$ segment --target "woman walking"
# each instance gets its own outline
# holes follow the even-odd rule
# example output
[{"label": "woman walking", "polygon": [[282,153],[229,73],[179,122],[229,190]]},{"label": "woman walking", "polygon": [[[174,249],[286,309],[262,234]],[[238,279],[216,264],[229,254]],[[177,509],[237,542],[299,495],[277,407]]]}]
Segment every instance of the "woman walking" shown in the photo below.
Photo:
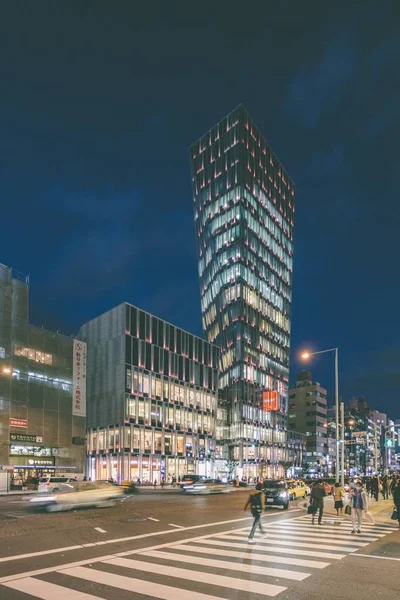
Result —
[{"label": "woman walking", "polygon": [[335,483],[335,484],[333,492],[334,496],[334,507],[336,511],[338,516],[343,514],[343,500],[345,496],[345,494],[344,490],[339,482]]},{"label": "woman walking", "polygon": [[361,533],[362,517],[363,511],[368,511],[368,498],[366,493],[360,481],[358,481],[355,486],[351,493],[351,497],[350,501],[351,505],[351,510],[352,522],[353,528],[351,533]]}]

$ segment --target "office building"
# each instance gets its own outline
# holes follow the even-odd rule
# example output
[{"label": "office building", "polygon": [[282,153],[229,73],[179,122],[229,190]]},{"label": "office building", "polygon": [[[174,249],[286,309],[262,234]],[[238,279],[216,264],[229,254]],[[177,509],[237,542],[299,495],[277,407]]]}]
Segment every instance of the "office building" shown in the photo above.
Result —
[{"label": "office building", "polygon": [[220,439],[219,443],[233,460],[238,460],[241,468],[254,456],[254,441],[261,447],[261,460],[279,462],[279,456],[268,457],[267,448],[286,447],[288,369],[289,365],[294,209],[294,185],[284,168],[243,106],[239,106],[198,140],[190,149],[194,211],[197,236],[202,318],[204,333],[209,342],[217,345],[221,351],[220,376],[221,403],[226,411],[229,439]]},{"label": "office building", "polygon": [[78,337],[88,344],[88,452],[87,475],[93,479],[110,479],[160,483],[188,473],[197,473],[209,476],[214,473],[215,448],[215,427],[217,404],[219,351],[217,347],[152,315],[129,304],[125,303],[82,325]]},{"label": "office building", "polygon": [[303,370],[297,375],[296,386],[289,389],[289,406],[288,419],[290,428],[306,434],[307,444],[306,461],[311,468],[318,472],[328,474],[332,469],[330,452],[332,444],[328,444],[327,398],[327,391],[319,383],[312,380],[312,375],[310,371]]},{"label": "office building", "polygon": [[0,263],[0,464],[10,473],[11,485],[17,487],[27,483],[30,479],[49,474],[69,474],[73,476],[83,476],[85,449],[86,346],[79,341],[29,323],[29,279]]}]

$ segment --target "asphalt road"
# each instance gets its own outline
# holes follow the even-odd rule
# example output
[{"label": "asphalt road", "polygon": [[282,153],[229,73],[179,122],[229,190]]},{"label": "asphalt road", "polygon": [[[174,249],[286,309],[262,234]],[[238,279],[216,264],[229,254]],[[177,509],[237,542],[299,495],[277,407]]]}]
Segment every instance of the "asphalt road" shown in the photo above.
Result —
[{"label": "asphalt road", "polygon": [[0,497],[0,600],[31,600],[37,598],[48,600],[125,600],[157,598],[180,600],[259,600],[271,597],[294,600],[333,600],[351,598],[391,600],[400,596],[400,532],[382,511],[375,526],[364,524],[361,535],[352,535],[350,521],[326,515],[322,526],[312,526],[302,506],[303,501],[293,502],[289,511],[271,508],[262,516],[266,535],[257,534],[254,546],[246,543],[251,520],[249,513],[241,513],[248,491],[240,490],[217,496],[191,496],[178,492],[141,492],[112,508],[83,510],[63,513],[33,514],[28,512],[23,497]]}]

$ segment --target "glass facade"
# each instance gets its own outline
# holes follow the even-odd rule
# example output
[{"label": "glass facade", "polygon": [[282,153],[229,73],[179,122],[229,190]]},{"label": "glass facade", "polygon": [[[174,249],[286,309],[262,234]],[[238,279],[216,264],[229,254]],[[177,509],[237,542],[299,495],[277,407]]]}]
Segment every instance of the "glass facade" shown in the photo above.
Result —
[{"label": "glass facade", "polygon": [[214,472],[216,411],[217,407],[219,353],[218,347],[128,304],[124,304],[84,325],[80,332],[81,339],[87,341],[89,362],[88,377],[88,449],[89,453],[88,474],[93,478],[152,482],[171,479],[191,472],[210,475]]},{"label": "glass facade", "polygon": [[[273,426],[281,428],[286,426],[293,258],[294,184],[243,106],[239,106],[192,146],[190,150],[195,221],[196,225],[203,326],[206,338],[221,349],[220,388],[229,408],[228,415],[232,440],[246,439],[243,423],[256,423],[259,436],[263,427]],[[277,391],[279,409],[273,412],[263,410],[262,391]]]},{"label": "glass facade", "polygon": [[28,320],[29,289],[28,280],[4,265],[0,265],[0,462],[10,473],[11,485],[17,487],[27,484],[32,478],[51,473],[65,473],[73,476],[83,474],[85,451],[85,417],[73,415],[73,339],[51,331],[31,325]]}]

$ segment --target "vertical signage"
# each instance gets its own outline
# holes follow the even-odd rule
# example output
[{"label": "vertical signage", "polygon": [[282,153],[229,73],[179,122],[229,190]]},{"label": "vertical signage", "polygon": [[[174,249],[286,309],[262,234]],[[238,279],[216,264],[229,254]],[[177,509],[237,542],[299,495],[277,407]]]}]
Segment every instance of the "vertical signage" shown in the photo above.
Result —
[{"label": "vertical signage", "polygon": [[279,410],[279,399],[278,392],[276,391],[264,391],[263,394],[263,412],[275,412]]},{"label": "vertical signage", "polygon": [[87,347],[86,343],[74,339],[73,344],[73,401],[72,414],[76,416],[86,416],[86,373],[87,351]]}]

